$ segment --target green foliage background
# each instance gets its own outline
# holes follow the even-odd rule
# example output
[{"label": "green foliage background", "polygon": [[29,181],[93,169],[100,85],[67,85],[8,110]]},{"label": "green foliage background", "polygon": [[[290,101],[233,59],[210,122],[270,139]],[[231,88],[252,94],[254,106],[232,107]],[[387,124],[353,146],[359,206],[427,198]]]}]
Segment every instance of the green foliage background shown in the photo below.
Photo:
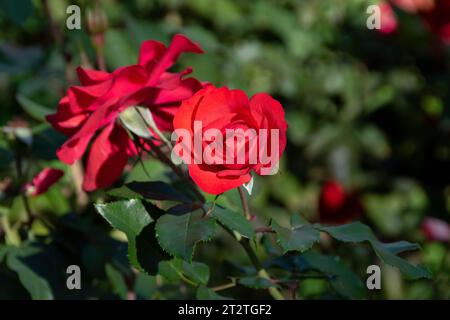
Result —
[{"label": "green foliage background", "polygon": [[[387,242],[403,239],[422,244],[422,250],[406,255],[408,260],[426,265],[434,275],[433,280],[408,281],[394,268],[383,266],[383,290],[363,293],[368,298],[401,299],[450,298],[450,268],[448,244],[427,242],[420,231],[419,225],[426,215],[449,221],[450,205],[450,98],[449,48],[444,47],[425,27],[418,16],[398,12],[399,28],[395,34],[383,36],[366,28],[368,0],[292,0],[268,1],[206,0],[135,1],[101,0],[109,20],[105,52],[108,70],[136,62],[140,42],[154,38],[167,44],[174,33],[182,33],[201,44],[206,54],[183,56],[177,68],[192,66],[196,77],[217,85],[243,89],[250,95],[264,90],[275,97],[284,105],[288,124],[288,144],[278,175],[256,179],[251,201],[252,208],[265,225],[272,218],[282,225],[289,225],[290,213],[299,212],[310,221],[318,221],[317,204],[321,183],[330,178],[338,179],[349,189],[358,190],[366,210],[361,220],[372,227],[379,239]],[[65,28],[66,8],[72,1],[48,0],[49,8],[65,44],[57,43],[52,36],[42,1],[1,1],[0,25],[0,126],[11,127],[11,120],[25,121],[30,129],[15,134],[20,142],[11,147],[10,137],[3,129],[0,138],[0,176],[3,182],[12,178],[12,189],[0,189],[0,298],[129,298],[131,293],[138,298],[218,298],[207,286],[219,286],[229,274],[244,274],[249,265],[243,251],[221,230],[210,243],[197,246],[194,266],[180,260],[167,260],[158,267],[163,277],[133,272],[127,261],[127,237],[149,251],[148,257],[137,257],[140,264],[156,271],[160,257],[167,255],[158,246],[152,229],[114,231],[96,211],[92,204],[119,198],[101,191],[91,194],[89,205],[83,205],[74,189],[70,169],[57,161],[55,151],[65,139],[44,122],[44,115],[53,112],[83,56],[94,62],[95,54],[86,29],[69,31]],[[299,257],[326,275],[343,274],[351,278],[348,285],[320,277],[302,278],[295,293],[301,298],[359,297],[360,281],[366,277],[365,268],[377,259],[368,247],[334,242],[320,249],[325,256],[313,252]],[[19,186],[46,165],[66,170],[65,178],[44,195],[31,199],[31,207],[41,216],[28,228],[24,227],[25,212]],[[266,290],[252,290],[248,287],[265,288],[267,284],[252,278],[241,278],[241,284],[224,292],[224,296],[268,298]],[[80,265],[83,272],[82,290],[67,291],[65,268],[71,264]],[[146,160],[145,165],[153,180],[173,182],[166,168],[154,160]],[[273,261],[269,259],[275,243],[265,236],[260,254],[263,260],[286,269],[286,261]],[[121,182],[148,181],[142,166],[136,166]],[[233,210],[239,210],[239,196],[234,190],[221,198],[222,204]],[[18,177],[13,164],[18,154],[26,164],[26,174]],[[197,292],[180,279],[180,274],[201,285]],[[91,1],[78,1],[83,14]]]}]

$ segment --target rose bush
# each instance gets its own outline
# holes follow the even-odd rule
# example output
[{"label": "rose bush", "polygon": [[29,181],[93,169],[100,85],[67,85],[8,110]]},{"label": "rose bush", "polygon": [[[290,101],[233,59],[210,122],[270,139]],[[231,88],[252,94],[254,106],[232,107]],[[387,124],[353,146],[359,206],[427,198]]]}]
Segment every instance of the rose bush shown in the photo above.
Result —
[{"label": "rose bush", "polygon": [[[390,298],[423,299],[448,296],[449,185],[448,114],[445,108],[450,97],[445,85],[449,55],[423,24],[423,13],[436,7],[436,0],[334,1],[258,1],[251,4],[233,0],[221,0],[217,6],[204,6],[204,0],[147,2],[81,1],[82,30],[68,30],[60,19],[65,14],[50,1],[15,1],[14,9],[31,2],[37,14],[20,25],[10,19],[11,8],[0,1],[3,38],[0,44],[0,124],[0,183],[0,299],[220,299],[224,297],[262,299],[377,299]],[[367,266],[380,265],[382,278],[387,275],[396,285],[373,291],[366,290]],[[388,37],[366,27],[367,7],[378,2],[388,4],[380,25]],[[67,290],[68,264],[81,267],[81,290]],[[178,56],[184,52],[201,53],[199,45],[179,33],[184,33],[200,44],[207,54]],[[41,18],[53,12],[53,24]],[[401,272],[386,269],[389,264]]]}]

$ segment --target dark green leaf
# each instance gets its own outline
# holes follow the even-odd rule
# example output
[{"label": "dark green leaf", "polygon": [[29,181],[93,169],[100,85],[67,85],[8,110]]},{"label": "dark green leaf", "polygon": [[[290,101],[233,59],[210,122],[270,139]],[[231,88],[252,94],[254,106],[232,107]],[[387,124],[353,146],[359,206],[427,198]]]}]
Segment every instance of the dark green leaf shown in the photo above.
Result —
[{"label": "dark green leaf", "polygon": [[53,294],[49,284],[44,278],[39,275],[20,260],[21,259],[12,252],[7,255],[7,266],[18,274],[21,284],[26,288],[30,295],[32,299],[37,300],[49,300],[53,299]]},{"label": "dark green leaf", "polygon": [[138,260],[136,246],[136,238],[146,226],[152,222],[153,220],[139,200],[135,199],[130,200],[114,202],[106,204],[96,204],[95,206],[97,210],[111,225],[113,227],[125,233],[128,240],[128,256],[131,264],[139,270],[143,270]]},{"label": "dark green leaf", "polygon": [[40,126],[33,128],[33,140],[31,146],[31,150],[34,156],[44,160],[52,160],[56,158],[56,152],[60,146],[64,143],[66,137],[52,128],[45,124],[40,125]]},{"label": "dark green leaf", "polygon": [[6,255],[8,250],[6,246],[0,245],[0,263],[1,263]]},{"label": "dark green leaf", "polygon": [[424,278],[430,278],[431,276],[430,272],[424,267],[412,265],[406,260],[395,254],[419,248],[419,245],[403,241],[388,244],[384,244],[377,240],[371,229],[367,226],[359,222],[339,226],[325,227],[326,226],[317,225],[318,229],[327,233],[334,238],[340,241],[357,243],[362,242],[369,242],[379,258],[385,263],[398,268],[409,278],[413,279]]},{"label": "dark green leaf", "polygon": [[208,265],[207,265],[203,263],[195,262],[189,263],[185,261],[183,261],[182,266],[183,273],[192,280],[197,283],[207,285],[210,275],[210,271]]},{"label": "dark green leaf", "polygon": [[224,208],[219,205],[215,205],[212,212],[212,216],[214,217],[224,225],[230,229],[239,233],[243,236],[250,239],[254,237],[255,233],[253,228],[249,221],[241,214],[235,211]]},{"label": "dark green leaf", "polygon": [[338,257],[323,255],[313,251],[309,251],[301,255],[297,261],[297,263],[301,263],[301,269],[305,270],[310,269],[317,270],[327,275],[331,285],[340,295],[353,299],[362,299],[365,295],[365,289],[362,282],[346,265],[342,263]]},{"label": "dark green leaf", "polygon": [[353,222],[355,223],[346,224],[338,226],[319,226],[318,229],[327,233],[334,238],[340,241],[347,242],[352,242],[356,243],[366,241],[372,241],[376,239],[371,230],[368,226],[363,224],[359,222]]},{"label": "dark green leaf", "polygon": [[412,279],[427,278],[431,278],[431,272],[426,268],[421,266],[417,266],[413,265],[406,260],[396,255],[391,251],[385,247],[381,243],[377,242],[372,244],[374,249],[381,260],[385,263],[398,268],[409,278]]},{"label": "dark green leaf", "polygon": [[272,229],[276,232],[277,242],[282,248],[285,252],[290,251],[298,251],[302,252],[307,250],[311,248],[314,244],[320,240],[320,235],[318,231],[310,224],[306,220],[302,219],[299,215],[292,215],[291,220],[291,226],[287,228],[280,226],[277,222],[273,220],[271,224]]},{"label": "dark green leaf", "polygon": [[32,14],[33,10],[33,4],[31,0],[19,0],[21,1],[13,0],[0,0],[0,6],[2,9],[12,21],[19,25],[22,25],[28,17]]},{"label": "dark green leaf", "polygon": [[211,218],[204,218],[202,210],[198,210],[181,216],[170,215],[168,214],[162,216],[157,220],[156,227],[156,234],[159,243],[164,250],[176,257],[178,257],[191,262],[196,244],[201,241],[209,241],[215,233],[215,220]]},{"label": "dark green leaf", "polygon": [[116,69],[124,65],[129,65],[134,63],[137,59],[136,55],[137,55],[135,48],[131,45],[129,35],[123,31],[111,29],[108,29],[105,35],[105,59],[108,66],[112,69]]},{"label": "dark green leaf", "polygon": [[139,273],[136,277],[134,288],[136,295],[138,299],[151,299],[153,294],[156,290],[157,289],[156,278],[155,276],[150,276],[146,274],[142,273]]},{"label": "dark green leaf", "polygon": [[31,100],[25,96],[21,94],[18,94],[16,98],[19,103],[26,112],[35,119],[41,121],[45,121],[45,116],[51,114],[53,111],[50,109],[43,106],[42,105]]},{"label": "dark green leaf", "polygon": [[420,245],[416,243],[411,243],[407,241],[397,241],[399,242],[387,243],[380,243],[381,246],[392,253],[395,254],[401,253],[407,251],[411,251],[415,250],[420,249]]},{"label": "dark green leaf", "polygon": [[153,181],[149,182],[134,182],[128,183],[124,186],[118,189],[113,189],[108,193],[113,196],[126,198],[133,197],[137,197],[154,200],[168,200],[182,202],[191,202],[191,200],[186,196],[178,191],[170,185],[164,182],[160,181]]},{"label": "dark green leaf", "polygon": [[117,270],[110,264],[108,262],[105,267],[105,271],[108,278],[113,288],[113,292],[118,295],[121,299],[127,299],[128,290],[124,279],[121,273]]},{"label": "dark green leaf", "polygon": [[13,160],[13,156],[11,152],[6,149],[2,148],[0,148],[0,170],[6,170],[11,164]]},{"label": "dark green leaf", "polygon": [[209,268],[206,264],[195,262],[189,263],[180,259],[172,259],[174,260],[160,262],[159,267],[159,273],[168,280],[172,282],[177,281],[183,276],[187,277],[192,281],[197,284],[202,284],[206,285],[208,283],[210,274]]},{"label": "dark green leaf", "polygon": [[174,206],[167,210],[167,213],[173,215],[182,215],[196,210],[201,208],[202,206],[201,204],[197,203],[183,203]]}]

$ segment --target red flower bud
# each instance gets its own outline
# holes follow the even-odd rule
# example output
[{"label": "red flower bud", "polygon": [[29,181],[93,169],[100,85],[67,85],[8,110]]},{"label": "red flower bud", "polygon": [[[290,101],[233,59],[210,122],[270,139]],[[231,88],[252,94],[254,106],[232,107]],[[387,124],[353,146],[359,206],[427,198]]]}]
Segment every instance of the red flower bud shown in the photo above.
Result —
[{"label": "red flower bud", "polygon": [[335,181],[327,181],[323,187],[319,199],[319,213],[320,221],[322,222],[334,224],[342,224],[350,221],[361,215],[363,211],[363,207],[358,196],[354,193],[347,193],[344,189],[342,185]]},{"label": "red flower bud", "polygon": [[422,223],[421,227],[422,231],[428,240],[433,241],[439,241],[446,242],[450,241],[450,228],[449,224],[442,220],[436,218],[426,217]]},{"label": "red flower bud", "polygon": [[27,183],[24,188],[26,192],[33,196],[36,196],[46,192],[49,188],[55,184],[64,174],[62,170],[51,168],[45,168],[34,177],[31,183]]}]

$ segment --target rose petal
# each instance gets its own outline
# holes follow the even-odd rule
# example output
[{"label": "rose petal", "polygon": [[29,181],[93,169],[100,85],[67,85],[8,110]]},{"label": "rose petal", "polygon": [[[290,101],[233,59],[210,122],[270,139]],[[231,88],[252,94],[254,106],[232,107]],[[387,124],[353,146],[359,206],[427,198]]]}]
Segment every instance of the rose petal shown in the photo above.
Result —
[{"label": "rose petal", "polygon": [[86,171],[83,183],[83,189],[87,191],[91,191],[96,189],[109,187],[120,177],[128,159],[127,152],[123,151],[128,148],[129,138],[126,132],[122,127],[112,124],[105,128],[95,140],[92,145],[87,161],[86,167]]},{"label": "rose petal", "polygon": [[423,222],[421,228],[428,240],[435,241],[441,241],[445,242],[450,241],[450,227],[448,223],[442,220],[436,218],[430,217],[426,217]]},{"label": "rose petal", "polygon": [[88,86],[96,84],[107,80],[110,78],[110,74],[108,72],[96,70],[88,69],[80,67],[77,67],[76,71],[81,84],[84,86]]},{"label": "rose petal", "polygon": [[158,62],[154,66],[151,71],[150,76],[147,83],[149,85],[155,85],[159,79],[162,74],[174,64],[180,55],[184,52],[203,53],[203,51],[199,46],[183,35],[177,34],[173,38],[171,43]]},{"label": "rose petal", "polygon": [[250,181],[251,175],[247,173],[241,176],[235,177],[219,177],[216,173],[211,171],[203,170],[202,167],[204,168],[206,167],[202,165],[192,164],[189,167],[189,173],[191,177],[198,186],[205,192],[216,195],[224,192],[230,190]]},{"label": "rose petal", "polygon": [[45,168],[36,175],[33,179],[31,183],[27,184],[25,188],[31,190],[31,195],[36,196],[46,192],[49,188],[57,182],[65,174],[62,170],[51,168]]}]

